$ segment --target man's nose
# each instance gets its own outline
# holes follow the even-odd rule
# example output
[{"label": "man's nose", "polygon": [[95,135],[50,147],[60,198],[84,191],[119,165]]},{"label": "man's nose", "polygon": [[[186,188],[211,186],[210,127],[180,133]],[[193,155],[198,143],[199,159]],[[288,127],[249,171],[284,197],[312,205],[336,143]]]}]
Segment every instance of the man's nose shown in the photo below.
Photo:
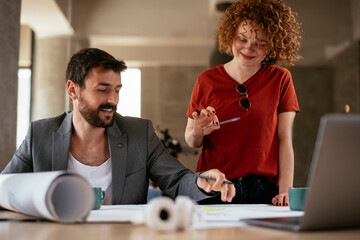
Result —
[{"label": "man's nose", "polygon": [[108,99],[108,103],[115,105],[117,105],[119,101],[119,96],[118,92],[114,91],[113,90],[110,94],[109,92]]}]

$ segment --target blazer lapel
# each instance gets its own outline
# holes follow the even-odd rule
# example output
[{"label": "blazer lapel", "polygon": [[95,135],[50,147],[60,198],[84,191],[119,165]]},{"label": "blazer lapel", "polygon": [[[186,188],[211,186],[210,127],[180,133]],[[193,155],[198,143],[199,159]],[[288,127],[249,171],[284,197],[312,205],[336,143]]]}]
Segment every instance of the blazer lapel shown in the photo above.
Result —
[{"label": "blazer lapel", "polygon": [[128,150],[127,141],[128,137],[127,134],[122,132],[117,124],[116,120],[113,125],[107,129],[108,141],[111,158],[112,166],[112,204],[120,204],[122,199],[124,189],[125,181],[126,166],[127,156],[127,148]]},{"label": "blazer lapel", "polygon": [[[125,181],[126,166],[127,154],[127,141],[128,137],[127,134],[122,132],[117,124],[116,120],[111,127],[107,128],[108,142],[112,165],[112,204],[120,204],[122,199],[124,189]],[[66,116],[58,130],[52,133],[52,170],[66,170],[67,168],[71,139],[72,127],[72,112]]]},{"label": "blazer lapel", "polygon": [[72,112],[65,117],[65,118],[57,131],[52,132],[52,170],[67,170],[68,159],[70,147],[72,128]]}]

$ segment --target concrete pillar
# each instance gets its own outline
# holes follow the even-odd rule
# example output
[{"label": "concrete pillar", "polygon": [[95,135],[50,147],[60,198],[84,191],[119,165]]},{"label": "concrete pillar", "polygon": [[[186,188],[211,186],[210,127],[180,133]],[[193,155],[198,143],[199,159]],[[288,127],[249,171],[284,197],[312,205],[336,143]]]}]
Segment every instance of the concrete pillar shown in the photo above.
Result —
[{"label": "concrete pillar", "polygon": [[55,37],[53,38],[48,38],[36,39],[35,48],[34,76],[33,89],[32,121],[55,116],[65,111],[72,109],[66,90],[66,82],[65,75],[67,64],[72,54],[81,48],[88,46],[88,41],[82,40],[76,40],[69,37]]},{"label": "concrete pillar", "polygon": [[35,45],[34,76],[33,89],[32,120],[36,120],[49,117],[55,116],[61,113],[65,110],[65,75],[66,63],[68,56],[68,38],[46,38],[44,39],[37,39]]},{"label": "concrete pillar", "polygon": [[20,16],[21,0],[2,0],[0,3],[0,69],[0,122],[1,129],[0,134],[0,171],[4,168],[14,154],[16,147],[16,130],[17,108],[17,80],[19,49],[20,27]]}]

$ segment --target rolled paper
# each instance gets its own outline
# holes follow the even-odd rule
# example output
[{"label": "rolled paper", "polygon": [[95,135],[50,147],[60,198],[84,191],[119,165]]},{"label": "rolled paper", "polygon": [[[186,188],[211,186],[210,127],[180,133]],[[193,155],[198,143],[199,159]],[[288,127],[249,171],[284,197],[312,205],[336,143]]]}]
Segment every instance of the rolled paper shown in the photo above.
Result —
[{"label": "rolled paper", "polygon": [[38,218],[59,222],[74,222],[83,221],[89,214],[94,204],[94,194],[87,180],[78,174],[64,171],[54,171],[50,172],[38,172],[24,173],[0,174],[0,206],[13,211],[18,212]]}]

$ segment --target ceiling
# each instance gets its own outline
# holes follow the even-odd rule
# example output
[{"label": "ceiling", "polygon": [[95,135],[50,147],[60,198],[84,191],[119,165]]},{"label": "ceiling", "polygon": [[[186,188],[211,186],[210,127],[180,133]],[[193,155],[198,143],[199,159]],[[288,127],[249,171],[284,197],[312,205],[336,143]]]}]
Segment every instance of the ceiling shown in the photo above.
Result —
[{"label": "ceiling", "polygon": [[[224,0],[94,0],[22,0],[21,22],[31,27],[34,31],[37,39],[70,36],[74,39],[88,39],[90,47],[98,47],[108,51],[115,55],[122,56],[131,65],[151,66],[156,65],[207,65],[212,51],[216,48],[214,36],[218,20],[222,13],[216,10],[215,5],[220,2],[228,2]],[[359,0],[285,0],[298,15],[304,32],[301,53],[305,57],[301,64],[319,64],[345,47],[349,41],[360,34],[356,27],[360,25],[360,20],[355,11],[360,9]]]},{"label": "ceiling", "polygon": [[21,24],[30,26],[36,34],[36,38],[45,38],[49,37],[70,35],[74,34],[74,31],[68,20],[60,9],[57,3],[53,0],[22,0],[21,5]]}]

